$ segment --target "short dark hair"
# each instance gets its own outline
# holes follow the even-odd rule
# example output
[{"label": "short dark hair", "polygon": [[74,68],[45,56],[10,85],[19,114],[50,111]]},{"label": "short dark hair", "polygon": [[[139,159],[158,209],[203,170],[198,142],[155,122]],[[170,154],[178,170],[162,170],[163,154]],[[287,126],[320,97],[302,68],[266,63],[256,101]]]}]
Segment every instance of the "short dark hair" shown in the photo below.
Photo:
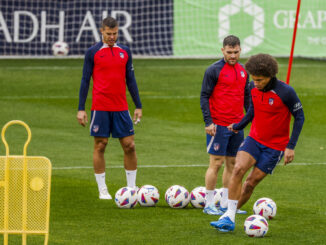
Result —
[{"label": "short dark hair", "polygon": [[252,75],[256,76],[273,77],[278,73],[278,64],[275,58],[268,54],[264,54],[260,53],[261,54],[254,55],[249,58],[245,65],[246,70]]},{"label": "short dark hair", "polygon": [[240,39],[236,36],[232,35],[228,35],[230,36],[225,37],[223,41],[223,47],[228,46],[234,47],[239,45],[240,47]]},{"label": "short dark hair", "polygon": [[110,28],[116,28],[114,27],[118,26],[118,22],[116,21],[117,20],[111,17],[105,17],[107,18],[103,19],[102,24],[102,28],[104,28],[106,26]]}]

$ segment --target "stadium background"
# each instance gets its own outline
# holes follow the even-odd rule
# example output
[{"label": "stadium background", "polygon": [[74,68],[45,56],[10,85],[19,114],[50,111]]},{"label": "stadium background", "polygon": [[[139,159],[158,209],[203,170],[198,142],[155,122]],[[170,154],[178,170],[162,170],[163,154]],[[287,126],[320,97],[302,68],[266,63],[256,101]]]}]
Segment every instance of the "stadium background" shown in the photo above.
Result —
[{"label": "stadium background", "polygon": [[[172,0],[106,1],[102,0],[88,1],[65,1],[61,0],[53,1],[36,0],[32,1],[20,0],[2,0],[0,8],[0,56],[51,56],[51,45],[58,40],[68,42],[70,49],[70,56],[82,56],[88,47],[100,40],[100,34],[98,30],[103,17],[110,15],[117,18],[120,23],[120,35],[119,42],[130,46],[135,56],[196,57],[215,57],[223,39],[227,34],[236,33],[242,40],[242,54],[246,56],[260,52],[269,53],[276,56],[288,56],[290,51],[297,0],[282,1],[256,0],[223,0],[217,1],[195,0]],[[321,0],[302,1],[298,29],[298,35],[295,55],[306,57],[325,57],[326,51],[326,19],[326,2]]]}]

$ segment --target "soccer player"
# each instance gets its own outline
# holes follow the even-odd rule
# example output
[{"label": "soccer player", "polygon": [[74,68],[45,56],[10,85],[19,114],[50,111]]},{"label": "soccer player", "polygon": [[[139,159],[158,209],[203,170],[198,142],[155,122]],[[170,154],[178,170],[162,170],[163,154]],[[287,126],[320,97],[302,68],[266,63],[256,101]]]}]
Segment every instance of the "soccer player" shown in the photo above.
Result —
[{"label": "soccer player", "polygon": [[[229,181],[235,162],[235,158],[237,150],[244,138],[242,129],[239,133],[230,132],[226,127],[232,123],[238,123],[243,117],[244,106],[247,110],[249,106],[249,77],[242,64],[238,62],[241,50],[239,37],[231,35],[225,38],[221,50],[224,57],[207,68],[203,80],[201,92],[200,102],[204,120],[207,142],[207,151],[210,157],[209,164],[205,177],[206,193],[206,203],[203,212],[210,215],[221,215],[227,210],[228,190]],[[225,161],[225,166],[222,179],[223,185],[219,211],[217,209],[214,202],[214,193],[217,181],[217,175],[220,168]],[[244,211],[238,210],[238,212],[247,213]]]},{"label": "soccer player", "polygon": [[88,121],[85,109],[85,103],[88,93],[91,75],[93,78],[92,103],[91,112],[90,135],[94,137],[94,142],[93,163],[96,181],[97,181],[100,199],[113,199],[108,191],[105,178],[105,165],[104,154],[106,146],[108,142],[108,137],[119,138],[120,143],[124,152],[124,165],[128,187],[136,187],[137,158],[135,148],[133,122],[129,113],[126,95],[126,84],[136,107],[134,114],[133,119],[137,124],[142,116],[142,106],[139,95],[138,88],[136,83],[132,61],[132,55],[130,49],[126,46],[116,43],[118,36],[118,23],[113,17],[107,17],[102,22],[102,26],[100,30],[102,34],[102,40],[87,50],[85,57],[83,71],[79,95],[79,106],[77,116],[78,123],[85,126]]},{"label": "soccer player", "polygon": [[[271,56],[267,54],[260,54],[250,57],[245,66],[253,80],[250,84],[251,94],[251,102],[248,112],[241,122],[236,124],[232,124],[228,126],[229,130],[236,132],[245,128],[248,123],[252,121],[252,123],[249,135],[240,147],[236,157],[236,163],[229,184],[229,193],[228,208],[224,215],[222,215],[218,221],[211,222],[212,226],[224,232],[233,231],[235,227],[235,216],[237,207],[244,204],[250,197],[254,189],[268,174],[272,174],[273,170],[284,154],[284,165],[288,164],[294,160],[294,150],[304,122],[304,114],[301,103],[296,93],[293,88],[276,78],[278,67],[277,61]],[[243,188],[242,187],[242,180],[245,174],[252,166],[254,166],[247,178]],[[294,118],[293,128],[290,140],[289,138],[291,114]]]}]

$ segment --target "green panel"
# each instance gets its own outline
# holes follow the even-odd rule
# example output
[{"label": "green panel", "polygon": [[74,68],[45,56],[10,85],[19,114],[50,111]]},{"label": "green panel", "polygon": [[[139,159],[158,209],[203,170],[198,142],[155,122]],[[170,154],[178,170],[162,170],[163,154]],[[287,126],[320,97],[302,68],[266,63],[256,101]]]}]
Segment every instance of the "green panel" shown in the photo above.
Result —
[{"label": "green panel", "polygon": [[[242,44],[242,54],[249,55],[261,52],[268,53],[279,56],[288,56],[290,52],[297,5],[297,0],[276,0],[272,1],[268,0],[221,0],[217,1],[193,0],[175,0],[174,7],[174,56],[214,56],[221,53],[219,50],[222,45],[223,38],[228,34],[232,34],[240,37]],[[299,56],[322,57],[326,57],[326,1],[320,0],[311,0],[309,1],[302,1],[295,50],[295,55]]]}]

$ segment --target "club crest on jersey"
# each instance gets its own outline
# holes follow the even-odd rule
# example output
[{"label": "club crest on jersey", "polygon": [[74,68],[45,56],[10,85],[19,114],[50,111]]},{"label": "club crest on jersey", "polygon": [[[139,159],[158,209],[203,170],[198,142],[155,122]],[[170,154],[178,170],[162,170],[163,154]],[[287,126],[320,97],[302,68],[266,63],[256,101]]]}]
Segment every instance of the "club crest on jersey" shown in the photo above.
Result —
[{"label": "club crest on jersey", "polygon": [[273,98],[269,98],[269,105],[273,105],[274,101],[274,99]]},{"label": "club crest on jersey", "polygon": [[214,147],[213,145],[215,151],[218,151],[220,147],[219,143],[214,143]]},{"label": "club crest on jersey", "polygon": [[241,77],[244,78],[245,77],[245,73],[242,71],[240,71]]},{"label": "club crest on jersey", "polygon": [[124,53],[122,52],[120,52],[120,56],[123,60],[124,57]]},{"label": "club crest on jersey", "polygon": [[93,125],[92,130],[94,133],[97,133],[99,129],[99,125]]}]

